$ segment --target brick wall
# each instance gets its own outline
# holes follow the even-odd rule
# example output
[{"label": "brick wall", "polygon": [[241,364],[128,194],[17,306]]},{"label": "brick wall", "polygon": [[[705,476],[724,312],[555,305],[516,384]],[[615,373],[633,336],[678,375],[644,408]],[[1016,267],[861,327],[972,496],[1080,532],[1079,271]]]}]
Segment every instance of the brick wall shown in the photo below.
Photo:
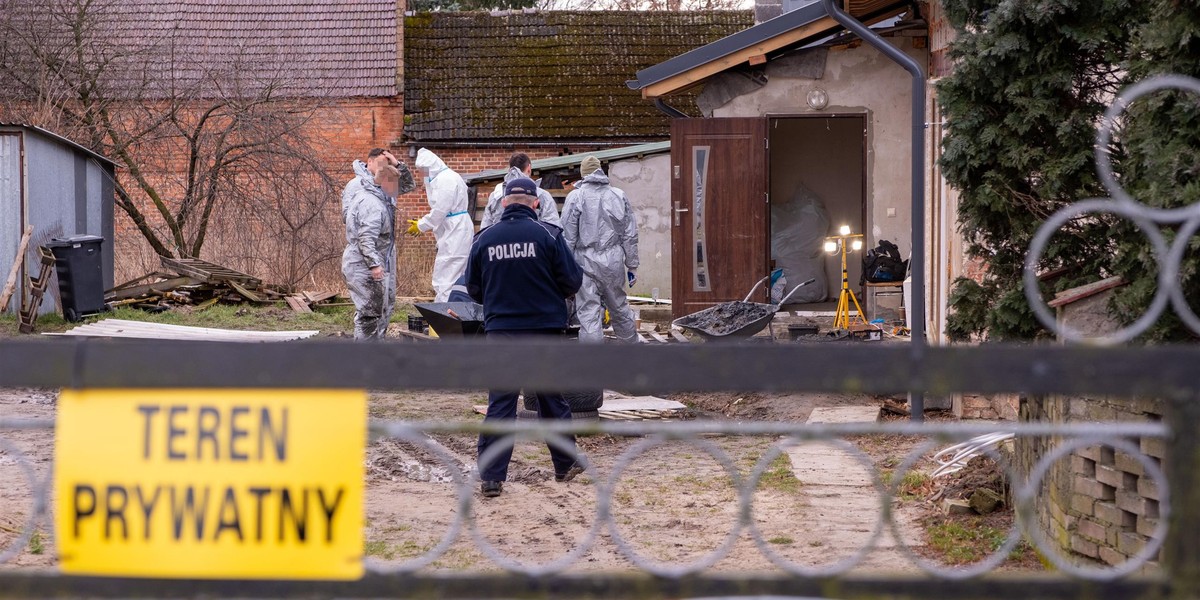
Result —
[{"label": "brick wall", "polygon": [[[1157,524],[1159,495],[1154,480],[1145,476],[1142,464],[1135,458],[1106,446],[1092,446],[1075,452],[1053,465],[1044,480],[1036,503],[1039,527],[1047,539],[1058,546],[1062,555],[1084,564],[1118,565],[1143,548]],[[1021,419],[1062,423],[1075,422],[1156,421],[1161,419],[1162,409],[1160,402],[1146,399],[1122,400],[1099,398],[1050,396],[1021,399]],[[1018,466],[1026,472],[1059,440],[1018,438],[1016,448]],[[1161,467],[1165,449],[1161,439],[1133,439],[1142,452]],[[1148,571],[1158,570],[1156,556],[1143,568]]]},{"label": "brick wall", "polygon": [[1019,396],[1015,394],[963,394],[954,396],[952,408],[955,415],[965,419],[1006,420],[1014,420],[1018,419]]},{"label": "brick wall", "polygon": [[[337,101],[316,110],[308,126],[326,172],[340,188],[353,177],[351,162],[357,158],[364,158],[371,147],[388,147],[403,134],[402,96],[377,98],[354,98]],[[282,248],[264,247],[240,247],[234,239],[240,228],[235,226],[229,231],[223,231],[218,227],[211,231],[201,252],[201,258],[249,272],[269,282],[278,282],[274,264]],[[143,275],[158,268],[158,259],[125,212],[117,209],[114,220],[117,281],[123,281]],[[326,246],[339,254],[318,267],[307,280],[305,287],[318,289],[339,290],[345,288],[340,269],[340,249],[344,244],[344,232],[341,228],[340,206],[336,198],[330,198],[322,216],[329,239],[324,240]],[[165,182],[182,174],[185,164],[160,166],[160,172],[149,173],[148,177],[157,182]],[[126,171],[118,169],[118,177],[131,191],[136,189]],[[153,222],[158,222],[148,201],[142,200],[142,209]]]}]

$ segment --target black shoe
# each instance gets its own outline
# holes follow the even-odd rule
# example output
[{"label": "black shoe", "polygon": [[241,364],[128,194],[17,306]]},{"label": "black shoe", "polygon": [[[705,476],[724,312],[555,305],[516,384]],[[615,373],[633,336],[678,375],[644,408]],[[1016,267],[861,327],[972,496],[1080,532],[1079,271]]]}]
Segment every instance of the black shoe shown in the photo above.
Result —
[{"label": "black shoe", "polygon": [[555,480],[558,483],[565,483],[571,481],[577,476],[585,471],[585,466],[577,461],[570,466],[566,472],[562,473],[556,473]]},{"label": "black shoe", "polygon": [[498,497],[502,491],[502,482],[498,481],[483,481],[481,484],[481,492],[483,497]]}]

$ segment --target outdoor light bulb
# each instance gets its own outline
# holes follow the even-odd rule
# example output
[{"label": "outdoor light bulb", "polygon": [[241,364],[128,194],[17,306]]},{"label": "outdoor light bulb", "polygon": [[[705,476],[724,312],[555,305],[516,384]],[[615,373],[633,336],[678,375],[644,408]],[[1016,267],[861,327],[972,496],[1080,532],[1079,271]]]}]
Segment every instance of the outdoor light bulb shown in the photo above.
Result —
[{"label": "outdoor light bulb", "polygon": [[807,93],[806,100],[807,104],[814,110],[823,110],[828,104],[829,99],[826,91],[820,88],[814,88]]},{"label": "outdoor light bulb", "polygon": [[832,254],[837,252],[838,248],[838,243],[834,240],[826,240],[824,243],[824,248],[825,252]]},{"label": "outdoor light bulb", "polygon": [[839,229],[839,234],[845,236],[850,234],[851,233],[851,229],[849,225],[842,225]]},{"label": "outdoor light bulb", "polygon": [[852,242],[852,250],[858,251],[862,249],[863,243],[861,239],[854,239]]}]

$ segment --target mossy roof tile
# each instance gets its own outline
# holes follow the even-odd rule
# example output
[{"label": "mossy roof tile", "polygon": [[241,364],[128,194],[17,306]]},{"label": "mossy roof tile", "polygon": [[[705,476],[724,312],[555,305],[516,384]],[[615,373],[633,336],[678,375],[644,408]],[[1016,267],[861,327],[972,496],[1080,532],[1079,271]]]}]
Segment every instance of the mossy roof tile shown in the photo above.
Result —
[{"label": "mossy roof tile", "polygon": [[[646,140],[667,138],[670,120],[625,84],[637,71],[754,25],[752,11],[644,12],[553,11],[494,15],[486,12],[423,13],[405,18],[405,91],[406,137],[415,141]],[[698,115],[693,95],[679,95],[672,103],[679,109]]]}]

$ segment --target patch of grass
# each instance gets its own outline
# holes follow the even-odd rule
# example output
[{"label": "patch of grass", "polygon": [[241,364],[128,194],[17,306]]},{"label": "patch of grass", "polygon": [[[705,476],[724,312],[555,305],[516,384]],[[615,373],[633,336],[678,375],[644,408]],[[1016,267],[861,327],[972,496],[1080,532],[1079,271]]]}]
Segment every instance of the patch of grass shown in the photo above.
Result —
[{"label": "patch of grass", "polygon": [[28,543],[28,547],[31,554],[38,555],[44,554],[45,550],[45,543],[41,531],[34,531]]},{"label": "patch of grass", "polygon": [[390,560],[396,555],[392,552],[390,546],[386,541],[378,540],[367,540],[364,545],[364,555],[378,557]]},{"label": "patch of grass", "polygon": [[[113,319],[187,326],[264,331],[297,330],[318,330],[322,334],[353,333],[353,307],[343,306],[316,309],[310,313],[296,313],[281,303],[277,305],[251,305],[247,303],[238,305],[217,304],[201,310],[186,306],[155,313],[129,307],[119,307],[114,311],[88,317],[79,323],[68,323],[58,314],[50,314],[39,317],[35,325],[37,333],[50,332],[62,332],[79,325],[104,319]],[[15,315],[0,315],[0,336],[17,335],[18,322]],[[392,316],[392,321],[407,320],[407,313],[398,307]]]},{"label": "patch of grass", "polygon": [[795,540],[793,538],[785,536],[778,536],[767,539],[768,543],[779,545],[789,545],[793,544]]},{"label": "patch of grass", "polygon": [[820,547],[824,546],[824,542],[820,540],[812,540],[807,544],[811,547]]},{"label": "patch of grass", "polygon": [[916,471],[907,471],[899,484],[899,496],[902,501],[910,501],[918,499],[922,496],[923,487],[926,488],[931,479],[929,475],[925,473]]},{"label": "patch of grass", "polygon": [[759,486],[790,494],[798,493],[801,484],[794,474],[790,459],[786,454],[782,454],[771,462],[759,481]]},{"label": "patch of grass", "polygon": [[711,490],[717,487],[716,481],[689,474],[690,475],[678,475],[673,478],[674,486],[667,487],[662,490],[664,494],[671,494],[683,492],[689,492],[701,490]]},{"label": "patch of grass", "polygon": [[944,563],[950,565],[972,564],[978,562],[997,550],[1004,542],[1008,532],[985,524],[978,519],[947,521],[930,525],[925,531],[928,545],[940,555]]},{"label": "patch of grass", "polygon": [[385,560],[392,560],[398,558],[407,560],[418,557],[422,555],[429,550],[429,547],[417,543],[410,540],[406,540],[398,544],[391,544],[386,541],[380,540],[371,540],[364,543],[364,554],[367,556],[372,556],[381,558]]}]

